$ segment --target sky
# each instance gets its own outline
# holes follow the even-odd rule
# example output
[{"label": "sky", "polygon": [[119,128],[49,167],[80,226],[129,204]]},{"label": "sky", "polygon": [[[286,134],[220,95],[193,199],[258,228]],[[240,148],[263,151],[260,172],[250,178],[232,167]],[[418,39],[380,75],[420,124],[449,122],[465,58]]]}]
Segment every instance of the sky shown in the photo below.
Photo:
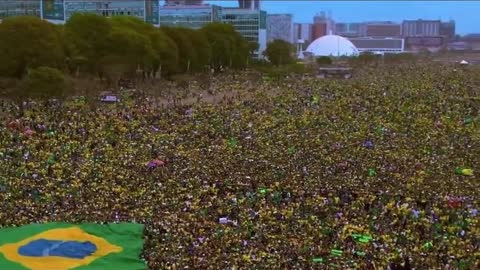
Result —
[{"label": "sky", "polygon": [[[289,13],[294,15],[294,22],[308,23],[312,21],[315,14],[322,11],[331,12],[333,19],[338,22],[384,21],[395,21],[400,22],[405,19],[428,19],[455,20],[457,34],[480,33],[480,1],[458,1],[358,1],[345,1],[339,0],[335,1],[315,0],[285,0],[281,1],[267,0],[261,0],[261,8],[271,14],[284,13]],[[238,6],[238,2],[229,0],[206,0],[205,3],[215,4],[221,6]]]}]

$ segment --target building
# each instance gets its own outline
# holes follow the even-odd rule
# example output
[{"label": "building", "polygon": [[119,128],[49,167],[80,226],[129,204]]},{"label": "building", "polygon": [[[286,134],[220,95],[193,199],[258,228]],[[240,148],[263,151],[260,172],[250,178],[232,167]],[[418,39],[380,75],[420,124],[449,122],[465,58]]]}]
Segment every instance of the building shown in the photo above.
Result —
[{"label": "building", "polygon": [[[56,5],[52,12],[47,13],[44,5],[43,17],[50,20],[68,20],[74,13],[83,12],[91,13],[107,17],[124,15],[137,17],[143,20],[145,17],[145,5],[146,3],[152,4],[153,1],[149,0],[145,1],[137,1],[133,0],[119,1],[93,0],[66,0],[64,1],[57,1]],[[64,15],[63,19],[61,13],[64,11]]]},{"label": "building", "polygon": [[305,50],[312,40],[311,38],[312,36],[312,24],[306,23],[295,23],[293,28],[294,28],[293,34],[294,42],[297,46],[297,52],[299,52]]},{"label": "building", "polygon": [[260,0],[238,0],[239,8],[243,9],[258,10],[260,9]]},{"label": "building", "polygon": [[12,16],[34,16],[41,17],[41,8],[40,1],[36,0],[4,0],[0,2],[0,19]]},{"label": "building", "polygon": [[476,51],[480,51],[480,34],[469,34],[462,37],[461,40],[462,41],[468,44],[467,47],[471,50]]},{"label": "building", "polygon": [[314,16],[313,20],[312,31],[312,35],[311,39],[314,40],[326,35],[333,34],[335,26],[335,25],[331,17],[324,12],[321,12]]},{"label": "building", "polygon": [[414,52],[437,52],[441,50],[442,48],[446,46],[446,38],[442,36],[438,36],[434,37],[432,36],[428,37],[407,37],[406,40],[406,47],[409,51]]},{"label": "building", "polygon": [[366,37],[361,38],[348,38],[353,43],[360,53],[370,52],[375,54],[396,53],[401,53],[405,51],[405,44],[404,39],[400,38],[382,38]]},{"label": "building", "polygon": [[221,8],[221,22],[231,24],[247,41],[257,43],[259,48],[255,54],[258,57],[262,57],[263,52],[266,48],[267,44],[267,31],[266,27],[267,15],[265,11],[239,8]]},{"label": "building", "polygon": [[175,5],[168,5],[160,7],[159,12],[159,25],[162,26],[185,27],[189,28],[196,29],[200,28],[209,23],[216,22],[220,22],[222,14],[221,7],[214,5],[192,5],[188,6],[184,5],[179,6]]},{"label": "building", "polygon": [[400,37],[402,36],[401,25],[396,23],[390,22],[380,22],[376,23],[366,23],[365,26],[365,35],[368,37]]},{"label": "building", "polygon": [[472,49],[469,43],[462,41],[455,41],[457,42],[452,42],[447,45],[447,49],[450,51],[468,51],[472,50]]},{"label": "building", "polygon": [[455,39],[456,31],[455,32],[456,28],[455,21],[452,20],[448,22],[441,22],[440,27],[440,35],[445,37],[448,41],[452,41]]},{"label": "building", "polygon": [[292,14],[268,14],[267,17],[267,42],[270,42],[276,39],[280,39],[290,43],[294,43],[294,39],[293,16]]},{"label": "building", "polygon": [[338,35],[345,37],[361,37],[366,36],[366,25],[363,23],[335,23],[334,32],[337,36]]},{"label": "building", "polygon": [[173,5],[171,6],[178,5],[201,5],[203,4],[203,0],[165,0],[165,5]]},{"label": "building", "polygon": [[335,35],[326,35],[315,40],[310,44],[306,50],[307,54],[311,54],[315,57],[324,56],[332,56],[336,57],[347,56],[358,56],[359,52],[353,43],[347,39],[343,37]]},{"label": "building", "polygon": [[329,34],[328,29],[328,24],[325,22],[321,22],[317,23],[314,23],[312,26],[312,38],[313,40],[327,35]]},{"label": "building", "polygon": [[402,24],[402,33],[404,37],[433,37],[440,36],[440,30],[441,20],[405,20]]}]

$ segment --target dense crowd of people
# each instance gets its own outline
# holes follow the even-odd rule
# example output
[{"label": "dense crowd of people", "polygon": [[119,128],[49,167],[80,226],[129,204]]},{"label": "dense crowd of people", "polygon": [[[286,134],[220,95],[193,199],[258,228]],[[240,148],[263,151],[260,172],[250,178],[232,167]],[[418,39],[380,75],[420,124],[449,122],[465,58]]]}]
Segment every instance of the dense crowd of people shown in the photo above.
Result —
[{"label": "dense crowd of people", "polygon": [[151,269],[388,269],[480,269],[479,177],[480,159],[479,76],[474,71],[435,66],[419,65],[392,68],[359,70],[351,80],[319,80],[312,78],[287,78],[278,81],[256,82],[253,91],[241,78],[218,80],[213,87],[225,92],[235,88],[236,94],[225,102],[213,104],[200,100],[189,105],[159,106],[153,97],[136,99],[128,103],[102,104],[92,110],[92,106],[32,103],[20,107],[11,101],[3,101],[0,110],[0,226],[15,226],[36,222],[62,221],[71,222],[137,222],[146,224],[144,258]]}]

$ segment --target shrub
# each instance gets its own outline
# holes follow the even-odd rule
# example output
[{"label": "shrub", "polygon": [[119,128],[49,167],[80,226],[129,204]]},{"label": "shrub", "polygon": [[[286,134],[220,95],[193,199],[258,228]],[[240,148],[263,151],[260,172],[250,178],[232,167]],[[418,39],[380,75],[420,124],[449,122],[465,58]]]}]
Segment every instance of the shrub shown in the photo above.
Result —
[{"label": "shrub", "polygon": [[46,99],[55,97],[60,98],[64,96],[66,91],[68,87],[68,83],[65,77],[62,72],[57,69],[48,67],[41,67],[29,70],[21,85],[19,93],[21,97],[27,97],[37,99]]}]

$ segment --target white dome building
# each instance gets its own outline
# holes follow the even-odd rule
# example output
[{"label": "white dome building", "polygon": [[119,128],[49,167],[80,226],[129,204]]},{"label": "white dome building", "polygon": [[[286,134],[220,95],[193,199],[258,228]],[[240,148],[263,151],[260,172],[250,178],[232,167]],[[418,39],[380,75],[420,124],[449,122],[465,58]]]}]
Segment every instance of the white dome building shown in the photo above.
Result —
[{"label": "white dome building", "polygon": [[323,56],[332,56],[336,57],[345,56],[357,56],[360,54],[354,44],[347,39],[343,37],[335,35],[326,35],[315,40],[307,47],[306,52],[312,53],[314,57]]}]

